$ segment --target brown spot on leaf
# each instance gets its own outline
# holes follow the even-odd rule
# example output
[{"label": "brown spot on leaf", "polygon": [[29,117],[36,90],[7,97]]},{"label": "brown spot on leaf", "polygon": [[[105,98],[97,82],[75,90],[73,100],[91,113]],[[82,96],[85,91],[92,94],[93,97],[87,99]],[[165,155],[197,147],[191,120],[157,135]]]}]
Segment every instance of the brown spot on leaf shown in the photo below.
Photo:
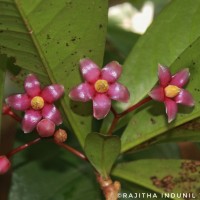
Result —
[{"label": "brown spot on leaf", "polygon": [[150,118],[152,124],[155,124],[157,122],[152,118]]},{"label": "brown spot on leaf", "polygon": [[185,170],[185,171],[193,173],[197,172],[198,169],[197,169],[200,165],[200,161],[184,161],[183,163],[182,161],[181,168],[181,169]]},{"label": "brown spot on leaf", "polygon": [[151,178],[153,185],[154,185],[159,188],[161,188],[166,192],[171,192],[174,188],[175,187],[174,178],[170,175],[168,175],[162,178],[163,179],[158,179],[156,176],[152,177]]}]

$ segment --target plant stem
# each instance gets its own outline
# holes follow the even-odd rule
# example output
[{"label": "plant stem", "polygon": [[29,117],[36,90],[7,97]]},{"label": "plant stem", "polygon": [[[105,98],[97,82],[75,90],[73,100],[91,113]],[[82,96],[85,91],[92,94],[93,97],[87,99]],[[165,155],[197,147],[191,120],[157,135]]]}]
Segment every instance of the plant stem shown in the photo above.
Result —
[{"label": "plant stem", "polygon": [[87,157],[83,154],[77,150],[70,146],[64,143],[57,142],[54,140],[53,142],[59,146],[67,150],[75,155],[83,160],[88,161]]},{"label": "plant stem", "polygon": [[126,110],[119,114],[117,114],[121,117],[122,117],[130,112],[131,112],[143,105],[148,102],[152,100],[152,98],[150,97],[146,97],[146,98],[142,100],[136,104],[132,106]]},{"label": "plant stem", "polygon": [[19,122],[21,122],[21,120],[22,120],[20,116],[19,116],[11,110],[11,108],[7,105],[3,105],[3,110],[2,114],[4,115],[8,115],[12,117],[14,119]]},{"label": "plant stem", "polygon": [[110,127],[107,135],[110,135],[111,136],[113,131],[115,128],[120,118],[116,116],[115,116]]},{"label": "plant stem", "polygon": [[151,97],[146,97],[146,98],[142,100],[136,104],[132,106],[126,110],[120,113],[117,113],[113,107],[111,107],[111,110],[114,116],[112,123],[108,131],[108,135],[112,135],[112,133],[116,126],[120,118],[121,118],[127,114],[133,111],[146,103],[152,100]]},{"label": "plant stem", "polygon": [[20,146],[16,148],[9,152],[6,156],[9,158],[13,156],[15,154],[35,144],[37,144],[40,140],[41,142],[41,138],[36,138],[35,140],[31,141],[30,142]]}]

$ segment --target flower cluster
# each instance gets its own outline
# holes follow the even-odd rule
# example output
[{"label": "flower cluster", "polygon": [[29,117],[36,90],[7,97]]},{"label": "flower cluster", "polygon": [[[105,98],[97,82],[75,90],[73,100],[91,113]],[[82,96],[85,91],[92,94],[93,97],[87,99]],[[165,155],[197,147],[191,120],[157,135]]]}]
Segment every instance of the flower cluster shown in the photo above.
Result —
[{"label": "flower cluster", "polygon": [[[55,132],[56,126],[62,124],[62,118],[60,112],[53,103],[60,98],[64,93],[64,88],[62,85],[56,84],[41,88],[40,83],[35,75],[29,74],[26,78],[24,84],[25,93],[21,94],[17,94],[7,97],[6,100],[7,105],[3,107],[3,112],[9,112],[9,107],[25,112],[22,122],[22,128],[24,133],[28,133],[36,129],[40,137],[49,137],[54,135],[54,140],[57,144],[65,142],[67,138],[67,134],[64,130],[60,129]],[[84,82],[71,89],[69,96],[72,100],[84,102],[91,101],[93,102],[93,116],[97,119],[105,118],[111,108],[111,101],[114,100],[122,102],[126,102],[129,100],[130,96],[128,89],[123,85],[117,81],[122,73],[122,66],[116,61],[109,62],[102,70],[91,60],[87,58],[80,61],[80,70],[84,80]],[[151,100],[151,99],[162,102],[165,104],[168,117],[168,123],[175,119],[177,112],[177,104],[182,104],[188,106],[194,106],[194,100],[191,94],[186,90],[182,88],[188,81],[190,74],[188,68],[184,69],[173,75],[171,75],[170,69],[159,64],[158,69],[158,73],[159,85],[154,88],[150,91],[148,99]],[[0,175],[5,173],[10,169],[9,153],[6,157],[5,155],[0,156]],[[126,113],[131,111],[134,109],[128,109]],[[68,146],[67,149],[71,149]],[[142,105],[141,103],[137,105]]]},{"label": "flower cluster", "polygon": [[161,65],[158,66],[158,71],[159,85],[152,89],[149,94],[151,98],[157,101],[164,102],[164,103],[166,107],[166,112],[168,116],[168,122],[170,122],[175,119],[177,111],[177,104],[182,104],[188,106],[194,106],[194,101],[192,96],[188,91],[183,89],[182,87],[188,82],[190,74],[188,69],[187,68],[180,71],[174,75],[171,75],[169,68]]},{"label": "flower cluster", "polygon": [[24,132],[24,133],[28,133],[32,131],[37,126],[37,130],[41,130],[41,126],[44,122],[40,119],[47,119],[44,123],[48,126],[46,127],[52,128],[51,132],[53,132],[53,129],[55,130],[55,125],[60,125],[62,122],[62,120],[60,112],[53,103],[57,100],[62,96],[64,92],[64,88],[62,85],[56,84],[48,86],[43,89],[41,89],[40,83],[34,74],[29,74],[26,78],[24,84],[24,88],[26,92],[22,94],[18,94],[10,96],[6,98],[6,102],[8,105],[16,110],[20,110],[25,112],[24,119],[23,117],[22,124],[22,128]]}]

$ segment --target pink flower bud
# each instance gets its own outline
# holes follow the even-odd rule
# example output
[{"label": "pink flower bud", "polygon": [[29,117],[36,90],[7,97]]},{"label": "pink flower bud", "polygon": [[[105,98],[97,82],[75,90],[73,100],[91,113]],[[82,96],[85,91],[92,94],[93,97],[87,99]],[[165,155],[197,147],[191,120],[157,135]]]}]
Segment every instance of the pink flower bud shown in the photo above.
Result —
[{"label": "pink flower bud", "polygon": [[11,164],[9,160],[6,156],[2,155],[4,156],[0,156],[0,175],[3,174],[5,174],[10,168]]},{"label": "pink flower bud", "polygon": [[48,119],[44,119],[40,121],[37,125],[37,130],[38,134],[42,137],[49,137],[53,135],[55,131],[55,123]]}]

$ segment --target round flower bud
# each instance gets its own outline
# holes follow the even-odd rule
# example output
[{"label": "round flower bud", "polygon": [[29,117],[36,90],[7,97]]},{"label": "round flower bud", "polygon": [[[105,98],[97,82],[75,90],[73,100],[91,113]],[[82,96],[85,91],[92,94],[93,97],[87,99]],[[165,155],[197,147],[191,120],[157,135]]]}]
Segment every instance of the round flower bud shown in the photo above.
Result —
[{"label": "round flower bud", "polygon": [[11,164],[9,160],[6,156],[0,156],[0,175],[3,174],[5,174],[10,168]]},{"label": "round flower bud", "polygon": [[48,137],[53,136],[53,135],[55,131],[55,123],[48,119],[42,119],[37,125],[37,130],[38,134],[42,137]]},{"label": "round flower bud", "polygon": [[55,133],[54,136],[54,140],[59,143],[65,142],[67,139],[67,135],[66,131],[62,129],[58,129]]}]

